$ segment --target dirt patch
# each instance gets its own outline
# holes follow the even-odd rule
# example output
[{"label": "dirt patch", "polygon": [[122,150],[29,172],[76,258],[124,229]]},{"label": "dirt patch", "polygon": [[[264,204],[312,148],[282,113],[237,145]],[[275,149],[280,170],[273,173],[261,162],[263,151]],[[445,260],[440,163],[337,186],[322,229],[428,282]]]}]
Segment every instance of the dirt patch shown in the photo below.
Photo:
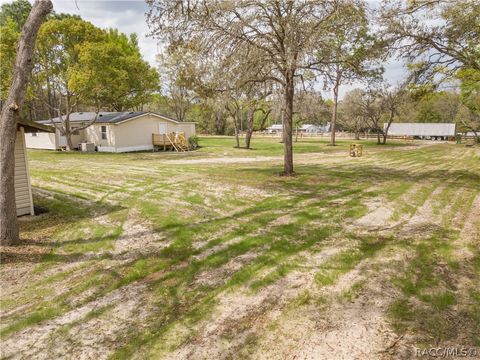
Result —
[{"label": "dirt patch", "polygon": [[255,162],[281,161],[283,159],[280,157],[269,157],[265,156],[251,157],[231,157],[225,156],[223,157],[218,157],[198,159],[192,159],[170,160],[166,160],[165,163],[170,164],[188,165],[201,164],[241,164]]},{"label": "dirt patch", "polygon": [[114,291],[101,298],[73,310],[59,317],[29,328],[2,340],[2,356],[14,359],[64,358],[85,359],[106,359],[116,348],[120,347],[125,339],[125,334],[132,328],[142,328],[145,321],[153,309],[148,306],[148,290],[146,285],[135,283]]},{"label": "dirt patch", "polygon": [[479,243],[480,241],[480,196],[477,196],[474,201],[468,216],[465,221],[464,226],[462,230],[460,238],[464,240],[468,243]]},{"label": "dirt patch", "polygon": [[[256,359],[377,359],[388,357],[386,352],[398,337],[390,329],[385,313],[390,303],[398,294],[385,279],[389,277],[389,271],[381,271],[373,270],[375,265],[381,265],[388,266],[393,261],[400,261],[403,256],[397,253],[392,255],[384,254],[372,260],[365,261],[343,276],[333,285],[319,289],[314,287],[309,288],[311,298],[306,305],[289,309],[268,328],[260,334],[260,340],[252,357]],[[341,298],[342,294],[361,281],[363,285],[356,297],[349,300]]]},{"label": "dirt patch", "polygon": [[425,236],[433,231],[437,228],[441,226],[442,216],[434,213],[433,206],[436,197],[443,191],[443,187],[438,187],[431,193],[429,197],[416,211],[413,216],[409,218],[406,225],[402,229],[400,233],[403,236],[409,237],[416,236]]},{"label": "dirt patch", "polygon": [[231,292],[221,294],[218,298],[219,303],[215,311],[210,318],[202,322],[195,331],[195,338],[168,355],[168,359],[187,359],[191,358],[200,359],[224,359],[233,357],[245,341],[249,341],[253,333],[264,330],[265,326],[279,317],[286,305],[302,291],[313,286],[317,266],[340,251],[340,248],[329,248],[315,254],[309,254],[310,264],[313,266],[305,271],[293,271],[270,286],[265,287],[254,293],[247,288],[236,289]]},{"label": "dirt patch", "polygon": [[143,254],[151,254],[157,252],[168,245],[170,243],[158,233],[153,230],[152,227],[141,218],[137,209],[132,209],[129,213],[127,218],[123,225],[123,234],[115,241],[115,245],[113,253],[114,256],[120,256],[125,255],[130,258]]},{"label": "dirt patch", "polygon": [[[394,213],[393,209],[386,205],[382,205],[377,207],[366,215],[362,217],[355,222],[355,225],[371,229],[381,228],[387,226],[390,222],[391,217]],[[366,205],[370,208],[372,207],[371,204]]]}]

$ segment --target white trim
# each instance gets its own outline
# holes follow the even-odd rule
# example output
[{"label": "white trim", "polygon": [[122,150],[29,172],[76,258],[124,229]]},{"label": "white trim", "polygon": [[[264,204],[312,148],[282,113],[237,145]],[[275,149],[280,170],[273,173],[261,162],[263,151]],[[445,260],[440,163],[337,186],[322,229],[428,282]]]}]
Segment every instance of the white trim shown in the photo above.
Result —
[{"label": "white trim", "polygon": [[98,153],[99,152],[115,152],[116,148],[115,147],[103,146],[97,146]]},{"label": "white trim", "polygon": [[30,215],[34,215],[34,209],[32,192],[30,179],[29,168],[28,158],[27,154],[25,137],[24,128],[20,126],[21,137],[23,144],[24,158],[26,174],[28,187],[30,204]]},{"label": "white trim", "polygon": [[153,150],[153,145],[141,145],[141,146],[122,147],[118,147],[98,146],[97,148],[99,153],[100,152],[111,152],[118,153],[127,152],[142,151]]}]

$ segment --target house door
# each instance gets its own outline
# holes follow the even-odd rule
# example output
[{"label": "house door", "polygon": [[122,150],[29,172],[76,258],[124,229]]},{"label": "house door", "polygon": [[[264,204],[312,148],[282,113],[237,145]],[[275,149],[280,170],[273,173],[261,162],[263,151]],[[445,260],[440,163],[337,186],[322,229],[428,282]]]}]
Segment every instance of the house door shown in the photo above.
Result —
[{"label": "house door", "polygon": [[166,132],[166,124],[164,123],[159,123],[158,126],[159,130],[159,134],[166,134],[167,130]]}]

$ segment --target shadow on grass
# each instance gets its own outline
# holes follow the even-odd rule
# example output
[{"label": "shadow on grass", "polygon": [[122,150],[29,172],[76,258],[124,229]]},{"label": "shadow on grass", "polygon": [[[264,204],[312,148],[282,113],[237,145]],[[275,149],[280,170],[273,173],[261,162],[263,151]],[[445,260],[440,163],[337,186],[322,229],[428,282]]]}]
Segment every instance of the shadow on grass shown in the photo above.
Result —
[{"label": "shadow on grass", "polygon": [[34,203],[46,211],[39,216],[24,218],[20,218],[21,242],[15,246],[2,246],[0,250],[1,264],[24,263],[67,263],[81,261],[85,253],[74,251],[67,253],[58,253],[55,251],[69,245],[74,250],[76,246],[91,246],[93,251],[102,244],[117,237],[118,233],[101,233],[89,238],[80,238],[64,241],[55,241],[53,238],[58,231],[66,230],[75,226],[80,221],[87,221],[93,218],[124,210],[123,206],[113,205],[102,202],[95,202],[79,201],[72,197],[52,192],[50,197],[43,194],[35,194]]}]

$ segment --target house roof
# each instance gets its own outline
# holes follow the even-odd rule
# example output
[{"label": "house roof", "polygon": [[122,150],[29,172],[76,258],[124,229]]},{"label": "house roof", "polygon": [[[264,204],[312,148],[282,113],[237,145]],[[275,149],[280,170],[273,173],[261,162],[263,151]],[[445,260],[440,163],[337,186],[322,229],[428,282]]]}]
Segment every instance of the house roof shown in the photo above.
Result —
[{"label": "house roof", "polygon": [[28,133],[31,132],[39,132],[37,131],[44,132],[48,132],[52,133],[54,132],[54,128],[53,127],[38,123],[39,122],[34,122],[30,120],[23,119],[19,119],[18,121],[17,119],[17,126],[20,126],[24,128],[24,132]]},{"label": "house roof", "polygon": [[[392,135],[397,135],[401,136],[405,135],[416,136],[455,136],[455,123],[392,123],[387,134]],[[384,128],[386,128],[387,124],[384,124]]]},{"label": "house roof", "polygon": [[[114,124],[122,122],[133,119],[139,117],[143,115],[149,114],[163,118],[169,121],[177,123],[182,123],[165,115],[158,114],[153,112],[99,112],[98,117],[95,123],[109,123]],[[96,117],[96,112],[76,112],[70,114],[70,122],[75,123],[80,123],[92,121]],[[60,116],[55,118],[46,120],[38,121],[42,124],[47,124],[52,122],[57,123],[61,122]]]}]

